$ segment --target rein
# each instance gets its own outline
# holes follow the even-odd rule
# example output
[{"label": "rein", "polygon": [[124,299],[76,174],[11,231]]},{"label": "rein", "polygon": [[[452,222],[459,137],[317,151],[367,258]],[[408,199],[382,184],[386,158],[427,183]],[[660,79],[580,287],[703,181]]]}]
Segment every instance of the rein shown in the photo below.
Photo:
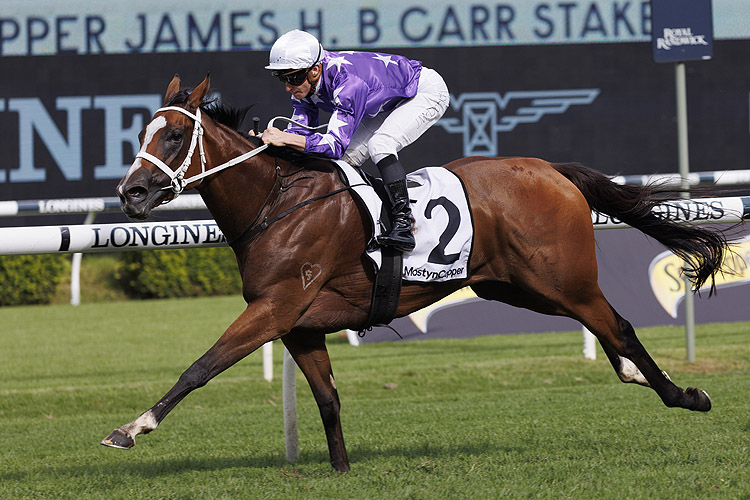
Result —
[{"label": "rein", "polygon": [[[152,163],[165,173],[170,179],[170,186],[166,186],[161,190],[172,189],[174,195],[172,199],[182,193],[188,184],[197,181],[202,181],[204,178],[241,163],[259,154],[269,147],[268,143],[264,144],[255,149],[241,155],[218,166],[206,170],[206,161],[203,143],[203,128],[200,107],[194,114],[179,106],[168,106],[157,109],[155,113],[170,111],[177,111],[191,118],[194,122],[194,127],[187,155],[178,169],[173,170],[160,159],[146,152],[138,152],[135,157],[144,159]],[[188,178],[184,177],[191,163],[196,146],[198,144],[201,167],[201,173]],[[277,116],[269,121],[267,127],[271,127],[276,120],[282,120],[310,130],[317,130],[328,126],[327,124],[311,127],[285,117]]]},{"label": "rein", "polygon": [[[156,166],[170,178],[170,186],[166,186],[161,190],[172,189],[175,197],[182,193],[187,185],[196,181],[200,181],[208,176],[243,162],[259,154],[269,147],[267,143],[220,165],[206,170],[206,161],[203,143],[203,130],[200,107],[194,114],[181,107],[173,106],[159,108],[156,113],[167,111],[177,111],[193,119],[194,127],[187,155],[178,169],[173,170],[160,159],[146,152],[138,152],[135,158],[142,158],[152,163]],[[201,173],[185,179],[185,175],[191,162],[197,144],[199,149],[201,168]],[[275,117],[269,124],[281,117]]]},{"label": "rein", "polygon": [[[252,150],[213,168],[206,170],[206,161],[203,143],[203,128],[200,107],[194,114],[179,106],[168,106],[157,109],[156,113],[168,111],[177,111],[191,118],[194,122],[194,127],[187,155],[178,169],[173,170],[162,160],[146,152],[138,152],[135,157],[150,161],[170,178],[170,185],[162,188],[162,190],[171,189],[174,195],[169,201],[180,195],[191,182],[200,181],[209,176],[241,163],[259,154],[268,148],[269,144],[264,144]],[[245,231],[235,238],[228,240],[228,245],[233,247],[251,239],[272,224],[299,209],[312,203],[349,190],[354,186],[346,186],[301,202],[270,219],[266,217],[261,223],[255,225],[268,204],[278,184],[279,186],[276,198],[272,205],[276,204],[281,194],[288,186],[284,186],[282,180],[292,174],[282,175],[277,162],[276,167],[276,177],[272,188],[258,213]],[[201,168],[201,173],[188,178],[184,177],[191,164],[196,145],[199,149]],[[269,120],[267,128],[271,127],[276,120],[282,120],[310,130],[317,130],[328,126],[327,124],[311,127],[285,117],[278,116]]]}]

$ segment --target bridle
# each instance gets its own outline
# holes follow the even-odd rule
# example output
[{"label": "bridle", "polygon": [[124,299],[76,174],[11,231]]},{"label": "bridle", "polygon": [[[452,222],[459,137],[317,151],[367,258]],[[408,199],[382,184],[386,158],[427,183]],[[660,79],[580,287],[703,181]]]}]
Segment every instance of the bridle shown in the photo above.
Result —
[{"label": "bridle", "polygon": [[[136,158],[140,158],[148,161],[156,166],[170,178],[170,185],[162,188],[162,190],[171,189],[174,194],[173,198],[179,195],[191,182],[201,181],[206,177],[245,161],[267,149],[267,143],[220,165],[207,170],[203,141],[203,128],[200,107],[194,114],[183,108],[175,106],[168,106],[157,109],[156,113],[168,111],[177,111],[191,118],[195,122],[187,155],[179,168],[173,170],[160,159],[144,151],[137,152]],[[185,175],[191,164],[196,145],[199,149],[201,169],[201,173],[188,178]],[[275,117],[269,122],[269,126],[277,119],[289,120],[283,117]]]},{"label": "bridle", "polygon": [[[170,111],[177,111],[191,118],[195,122],[187,154],[179,168],[173,170],[162,160],[144,151],[140,151],[136,154],[136,158],[140,158],[148,161],[156,166],[170,178],[170,185],[162,188],[162,190],[171,189],[174,194],[172,199],[182,193],[188,185],[194,182],[203,180],[204,178],[243,162],[259,154],[268,148],[269,144],[264,144],[254,149],[220,165],[207,169],[203,143],[203,128],[200,108],[197,109],[195,114],[183,108],[176,106],[168,106],[157,109],[155,113]],[[201,168],[201,173],[188,178],[184,178],[191,164],[196,145],[199,149]],[[271,127],[276,120],[281,120],[313,131],[327,127],[327,123],[314,127],[308,126],[286,117],[276,116],[269,121],[267,127]]]},{"label": "bridle", "polygon": [[[203,142],[203,128],[200,107],[194,114],[181,107],[173,106],[168,106],[157,109],[156,113],[167,111],[177,111],[193,119],[194,127],[187,155],[178,169],[173,170],[160,159],[146,152],[139,152],[135,157],[144,159],[154,164],[170,178],[170,185],[162,188],[162,190],[171,189],[174,195],[163,203],[169,202],[180,194],[192,182],[201,181],[206,177],[243,162],[259,154],[268,148],[269,144],[264,144],[227,162],[207,170]],[[263,206],[249,226],[240,235],[227,242],[232,247],[250,239],[273,223],[285,217],[295,211],[309,204],[349,190],[353,187],[349,185],[306,200],[271,218],[266,217],[262,222],[258,223],[263,210],[268,204],[280,181],[284,177],[280,172],[280,168],[277,163],[276,170],[276,180]],[[185,175],[191,164],[196,145],[200,148],[201,173],[188,178]],[[276,116],[269,121],[267,127],[271,127],[276,120],[281,120],[312,131],[328,127],[327,123],[314,127],[308,126],[286,117]],[[281,194],[284,188],[282,184],[277,194]]]}]

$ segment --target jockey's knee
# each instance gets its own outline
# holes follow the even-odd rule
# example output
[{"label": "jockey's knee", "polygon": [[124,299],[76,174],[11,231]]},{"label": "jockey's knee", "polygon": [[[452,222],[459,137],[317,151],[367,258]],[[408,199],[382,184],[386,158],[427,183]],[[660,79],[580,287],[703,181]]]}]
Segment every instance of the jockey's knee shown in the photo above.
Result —
[{"label": "jockey's knee", "polygon": [[397,153],[406,145],[401,143],[390,134],[376,133],[370,139],[367,144],[367,148],[369,156],[376,165],[388,156],[392,155],[397,157]]},{"label": "jockey's knee", "polygon": [[341,160],[352,166],[357,167],[361,167],[370,156],[367,148],[364,144],[360,147],[349,147],[344,153],[341,158]]}]

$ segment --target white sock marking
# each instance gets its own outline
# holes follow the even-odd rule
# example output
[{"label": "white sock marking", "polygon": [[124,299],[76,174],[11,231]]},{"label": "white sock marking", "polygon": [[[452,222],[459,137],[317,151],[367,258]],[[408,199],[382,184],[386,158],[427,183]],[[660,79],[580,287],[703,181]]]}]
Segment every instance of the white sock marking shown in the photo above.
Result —
[{"label": "white sock marking", "polygon": [[127,432],[130,436],[134,437],[146,431],[151,431],[157,428],[158,424],[150,409],[141,415],[134,421],[128,424],[124,425],[121,429]]},{"label": "white sock marking", "polygon": [[630,360],[621,356],[620,357],[620,366],[619,375],[624,382],[635,382],[644,385],[649,385],[646,379],[634,363]]}]

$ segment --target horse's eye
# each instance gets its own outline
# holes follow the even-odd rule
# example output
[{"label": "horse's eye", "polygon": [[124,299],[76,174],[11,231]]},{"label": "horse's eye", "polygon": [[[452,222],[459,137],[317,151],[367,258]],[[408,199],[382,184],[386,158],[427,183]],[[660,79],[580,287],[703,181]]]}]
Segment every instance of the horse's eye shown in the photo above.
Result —
[{"label": "horse's eye", "polygon": [[175,130],[170,133],[167,139],[169,142],[174,143],[178,143],[182,141],[183,137],[183,133],[179,131]]}]

